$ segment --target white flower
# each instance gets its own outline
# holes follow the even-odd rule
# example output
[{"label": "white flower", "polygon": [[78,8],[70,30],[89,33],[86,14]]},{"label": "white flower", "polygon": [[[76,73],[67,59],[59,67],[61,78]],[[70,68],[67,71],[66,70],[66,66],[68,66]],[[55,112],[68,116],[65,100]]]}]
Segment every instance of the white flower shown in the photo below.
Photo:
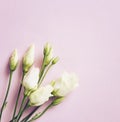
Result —
[{"label": "white flower", "polygon": [[52,85],[54,89],[53,94],[56,96],[65,96],[75,88],[78,86],[78,79],[76,75],[74,74],[76,73],[69,74],[66,72],[64,72],[61,78],[60,78],[55,81],[51,82]]},{"label": "white flower", "polygon": [[10,70],[13,71],[16,69],[18,62],[18,56],[17,49],[15,49],[12,54],[10,58],[9,65],[10,63]]},{"label": "white flower", "polygon": [[23,58],[23,70],[24,72],[28,72],[28,71],[33,64],[34,63],[34,59],[35,47],[34,45],[31,45],[26,52]]},{"label": "white flower", "polygon": [[53,87],[50,85],[48,85],[44,87],[40,87],[32,93],[31,93],[29,97],[30,101],[30,105],[33,106],[39,106],[43,104],[44,103],[50,99],[48,98],[52,96],[51,92],[53,91]]},{"label": "white flower", "polygon": [[23,81],[23,85],[25,88],[25,90],[32,90],[36,88],[38,83],[39,77],[39,68],[37,68],[33,66],[26,74],[24,77]]}]

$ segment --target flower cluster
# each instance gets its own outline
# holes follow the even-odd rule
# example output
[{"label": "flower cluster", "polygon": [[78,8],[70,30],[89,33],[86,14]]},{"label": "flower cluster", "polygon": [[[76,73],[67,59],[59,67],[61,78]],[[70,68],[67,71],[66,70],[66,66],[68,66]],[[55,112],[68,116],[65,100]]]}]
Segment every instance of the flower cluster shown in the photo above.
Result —
[{"label": "flower cluster", "polygon": [[[35,120],[41,117],[48,109],[61,103],[68,94],[74,89],[78,86],[78,79],[75,73],[70,73],[64,72],[62,75],[62,76],[55,80],[51,80],[46,86],[42,86],[42,83],[47,73],[53,65],[54,66],[59,60],[59,58],[57,57],[53,57],[53,50],[52,46],[48,43],[47,43],[44,48],[43,53],[43,60],[42,64],[40,68],[35,66],[34,65],[34,57],[35,49],[34,45],[31,45],[26,52],[23,57],[22,64],[22,77],[19,88],[17,96],[16,101],[14,108],[13,114],[11,119],[10,122],[30,122]],[[5,97],[2,105],[0,111],[0,121],[2,120],[2,116],[4,108],[7,106],[7,99],[11,84],[13,73],[16,69],[18,65],[18,54],[16,49],[15,49],[12,54],[9,60],[9,67],[10,73],[9,82]],[[50,101],[47,103],[49,103],[43,111],[36,114],[35,113],[45,102]],[[26,110],[30,108],[30,107],[34,107],[34,108],[28,115],[23,118],[22,117],[23,114]],[[21,94],[24,94],[23,95],[22,101],[20,107],[18,104],[20,97]],[[22,88],[24,88],[24,92],[22,93]],[[17,109],[19,110],[17,113]]]}]

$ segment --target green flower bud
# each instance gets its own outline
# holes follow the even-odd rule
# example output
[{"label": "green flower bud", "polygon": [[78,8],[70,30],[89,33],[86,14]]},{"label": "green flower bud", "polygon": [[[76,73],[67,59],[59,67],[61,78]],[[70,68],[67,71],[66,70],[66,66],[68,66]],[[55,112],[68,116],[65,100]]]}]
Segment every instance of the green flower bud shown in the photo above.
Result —
[{"label": "green flower bud", "polygon": [[52,61],[53,66],[55,64],[59,61],[59,57],[55,57]]},{"label": "green flower bud", "polygon": [[50,85],[54,87],[55,83],[54,79],[53,81],[50,82]]},{"label": "green flower bud", "polygon": [[45,64],[46,66],[52,61],[53,55],[53,50],[52,47],[48,55],[45,56],[44,66]]},{"label": "green flower bud", "polygon": [[12,54],[9,61],[10,66],[10,70],[13,71],[16,69],[18,62],[18,54],[16,49],[15,49]]},{"label": "green flower bud", "polygon": [[28,72],[29,68],[30,69],[34,62],[34,55],[35,49],[34,45],[31,45],[26,52],[23,58],[23,72],[26,72],[24,73]]},{"label": "green flower bud", "polygon": [[44,55],[47,56],[48,56],[52,49],[52,46],[48,43],[47,42],[44,48]]},{"label": "green flower bud", "polygon": [[54,100],[52,105],[55,106],[61,103],[64,99],[64,97],[59,97]]}]

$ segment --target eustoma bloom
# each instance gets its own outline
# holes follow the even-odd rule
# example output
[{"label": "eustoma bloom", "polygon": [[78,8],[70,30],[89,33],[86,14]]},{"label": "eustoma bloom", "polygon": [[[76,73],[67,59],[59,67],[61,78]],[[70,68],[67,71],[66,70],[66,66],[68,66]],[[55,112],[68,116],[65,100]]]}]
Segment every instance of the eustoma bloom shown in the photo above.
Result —
[{"label": "eustoma bloom", "polygon": [[22,83],[26,91],[27,90],[28,91],[36,89],[37,87],[38,82],[39,78],[39,68],[33,66],[26,74],[24,77],[23,82],[24,83]]},{"label": "eustoma bloom", "polygon": [[39,106],[46,102],[47,101],[48,101],[51,96],[54,96],[51,94],[53,90],[53,87],[50,85],[48,85],[44,87],[40,87],[32,93],[31,94],[29,97],[30,101],[30,105],[33,106]]},{"label": "eustoma bloom", "polygon": [[75,88],[78,86],[78,78],[75,73],[72,73],[70,74],[66,72],[64,72],[61,77],[56,80],[51,82],[52,86],[53,86],[54,90],[53,92],[54,96],[59,96],[60,97],[65,96],[69,93]]},{"label": "eustoma bloom", "polygon": [[[42,87],[42,83],[50,68],[54,65],[59,61],[59,57],[53,57],[53,50],[52,46],[48,43],[46,43],[43,50],[43,57],[42,64],[40,68],[36,67],[34,63],[35,47],[34,45],[31,45],[25,53],[23,57],[22,64],[22,79],[20,83],[20,87],[19,87],[15,105],[14,112],[12,118],[10,122],[30,122],[35,120],[41,117],[48,109],[61,103],[70,92],[78,86],[78,78],[75,73],[70,73],[64,72],[61,77],[48,83],[47,85],[43,86]],[[9,92],[11,82],[12,74],[15,71],[18,64],[18,59],[17,50],[14,50],[10,58],[9,62],[10,78],[8,87],[7,91],[3,104],[1,108],[0,115],[0,122],[1,120],[2,114],[3,108],[4,108],[6,104],[6,100],[8,95],[8,90]],[[30,107],[34,107],[32,111],[26,116],[21,120],[21,118],[24,113],[24,111]],[[48,101],[49,101],[46,105],[47,105],[44,110],[40,112],[34,115],[34,114],[37,110],[39,108],[47,102]],[[19,99],[21,94],[23,92],[21,104],[22,105],[18,106]],[[24,89],[24,91],[22,92],[22,86]],[[19,107],[18,112],[16,111],[18,107]]]}]

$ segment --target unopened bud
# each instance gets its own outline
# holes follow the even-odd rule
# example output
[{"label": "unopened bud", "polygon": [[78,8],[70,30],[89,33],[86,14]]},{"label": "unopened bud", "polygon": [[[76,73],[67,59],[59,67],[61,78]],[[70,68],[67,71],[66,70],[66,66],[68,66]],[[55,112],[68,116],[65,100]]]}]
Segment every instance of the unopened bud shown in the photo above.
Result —
[{"label": "unopened bud", "polygon": [[23,58],[23,70],[25,73],[28,72],[28,71],[33,64],[34,62],[34,58],[35,46],[33,45],[31,45],[26,52]]},{"label": "unopened bud", "polygon": [[55,64],[59,61],[59,57],[55,57],[52,61],[53,66]]},{"label": "unopened bud", "polygon": [[15,49],[12,54],[10,58],[9,65],[10,63],[10,70],[13,71],[16,69],[18,62],[18,56],[17,49]]},{"label": "unopened bud", "polygon": [[48,43],[47,42],[44,48],[44,55],[47,56],[48,56],[52,49],[52,46]]},{"label": "unopened bud", "polygon": [[44,65],[48,65],[52,60],[53,56],[53,50],[52,47],[48,55],[45,56],[45,60]]}]

